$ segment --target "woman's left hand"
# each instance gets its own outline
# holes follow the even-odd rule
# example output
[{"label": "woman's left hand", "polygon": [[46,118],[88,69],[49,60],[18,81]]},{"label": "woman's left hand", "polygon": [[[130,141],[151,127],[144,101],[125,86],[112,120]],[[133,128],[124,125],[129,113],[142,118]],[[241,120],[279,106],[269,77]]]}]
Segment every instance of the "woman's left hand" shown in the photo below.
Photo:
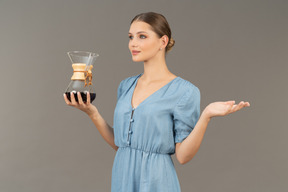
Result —
[{"label": "woman's left hand", "polygon": [[217,116],[224,116],[237,111],[243,108],[243,107],[247,107],[251,105],[249,104],[251,103],[242,101],[238,104],[235,104],[235,101],[227,101],[225,102],[214,102],[209,104],[204,110],[205,114],[210,118]]}]

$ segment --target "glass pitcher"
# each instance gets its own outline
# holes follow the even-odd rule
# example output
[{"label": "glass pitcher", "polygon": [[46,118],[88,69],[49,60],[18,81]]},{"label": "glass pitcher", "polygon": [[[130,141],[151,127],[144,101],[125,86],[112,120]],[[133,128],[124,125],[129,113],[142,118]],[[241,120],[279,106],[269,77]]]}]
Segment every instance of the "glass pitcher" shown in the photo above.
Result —
[{"label": "glass pitcher", "polygon": [[67,53],[72,63],[73,73],[71,80],[65,92],[66,96],[70,102],[70,93],[72,92],[77,103],[78,101],[77,92],[80,92],[83,102],[87,102],[87,92],[91,93],[90,94],[90,102],[92,103],[95,98],[96,98],[96,94],[92,87],[92,71],[93,65],[96,59],[99,55],[96,53],[81,51],[71,51]]}]

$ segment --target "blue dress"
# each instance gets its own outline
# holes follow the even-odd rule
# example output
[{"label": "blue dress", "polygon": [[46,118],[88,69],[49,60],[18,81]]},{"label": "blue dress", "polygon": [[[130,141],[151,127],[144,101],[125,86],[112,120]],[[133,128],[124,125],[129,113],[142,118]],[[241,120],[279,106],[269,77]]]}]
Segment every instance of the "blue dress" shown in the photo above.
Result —
[{"label": "blue dress", "polygon": [[121,81],[118,87],[117,94],[117,102],[114,113],[113,127],[114,131],[114,143],[119,147],[115,156],[112,170],[111,189],[112,192],[181,192],[180,186],[174,165],[171,157],[175,152],[175,143],[181,142],[190,134],[198,120],[200,115],[200,92],[198,88],[190,82],[178,76],[159,89],[143,101],[135,108],[132,107],[131,101],[133,93],[139,78],[143,73],[138,75],[129,77]]}]

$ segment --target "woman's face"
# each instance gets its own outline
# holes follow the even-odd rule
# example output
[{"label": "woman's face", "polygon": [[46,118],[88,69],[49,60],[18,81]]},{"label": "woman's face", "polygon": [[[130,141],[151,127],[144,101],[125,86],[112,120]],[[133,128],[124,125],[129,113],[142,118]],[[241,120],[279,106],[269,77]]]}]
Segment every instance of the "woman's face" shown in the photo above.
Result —
[{"label": "woman's face", "polygon": [[[147,61],[156,56],[156,55],[160,53],[160,48],[163,47],[163,41],[158,36],[155,32],[151,30],[151,26],[148,24],[144,22],[140,21],[135,21],[131,24],[129,32],[129,49],[132,55],[132,57],[133,61],[138,62],[143,61]],[[166,49],[164,48],[163,48],[162,51]]]}]

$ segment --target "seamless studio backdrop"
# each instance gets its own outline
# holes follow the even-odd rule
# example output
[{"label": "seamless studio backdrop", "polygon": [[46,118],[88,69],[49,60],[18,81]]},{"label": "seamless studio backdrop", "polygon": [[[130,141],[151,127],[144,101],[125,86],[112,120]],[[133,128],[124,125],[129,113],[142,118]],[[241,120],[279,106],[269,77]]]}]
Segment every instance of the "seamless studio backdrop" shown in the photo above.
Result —
[{"label": "seamless studio backdrop", "polygon": [[0,0],[0,24],[1,28],[0,43],[1,72],[0,79],[1,90],[0,110],[0,192],[75,192],[110,191],[111,173],[115,152],[102,138],[86,114],[65,104],[63,94],[69,83],[72,73],[72,67],[66,52],[76,50],[96,52],[100,55],[95,63],[93,70],[93,83],[97,96],[93,103],[110,126],[112,126],[118,86],[122,79],[143,72],[143,63],[133,63],[128,48],[128,32],[131,19],[138,13],[150,11],[161,13],[167,18],[172,30],[172,35],[176,42],[174,47],[167,57],[168,68],[175,74],[195,84],[201,90],[201,111],[211,102],[235,99],[237,103],[242,100],[250,102],[251,106],[229,116],[214,118],[209,124],[199,151],[189,163],[181,166],[173,155],[173,159],[183,192],[193,191],[204,192],[208,191],[221,192],[266,192],[287,190],[288,171],[287,112],[287,56],[288,40],[287,29],[288,11],[287,1],[275,0],[258,0],[176,1],[162,0],[135,1],[129,0],[117,1],[50,1],[38,0],[16,1]]}]

